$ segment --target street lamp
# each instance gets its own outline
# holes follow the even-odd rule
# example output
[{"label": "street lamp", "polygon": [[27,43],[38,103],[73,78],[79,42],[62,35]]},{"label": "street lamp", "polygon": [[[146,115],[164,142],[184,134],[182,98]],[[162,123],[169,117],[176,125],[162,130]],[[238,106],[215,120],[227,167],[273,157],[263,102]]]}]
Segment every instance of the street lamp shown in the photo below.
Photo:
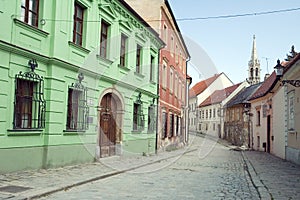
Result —
[{"label": "street lamp", "polygon": [[[278,58],[277,62],[277,65],[274,67],[276,71],[275,70],[278,79],[281,79],[283,77],[283,73],[284,67],[280,64],[280,60]],[[283,85],[287,83],[293,85],[295,87],[300,87],[300,80],[281,80],[281,81]]]}]

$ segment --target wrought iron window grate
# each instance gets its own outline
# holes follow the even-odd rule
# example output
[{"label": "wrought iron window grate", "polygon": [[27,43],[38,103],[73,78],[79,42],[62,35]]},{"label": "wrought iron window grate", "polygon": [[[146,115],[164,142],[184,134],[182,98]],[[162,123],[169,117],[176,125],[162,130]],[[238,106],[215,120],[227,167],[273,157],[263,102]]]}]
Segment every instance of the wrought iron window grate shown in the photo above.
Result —
[{"label": "wrought iron window grate", "polygon": [[40,76],[33,71],[25,72],[26,73],[20,72],[15,77],[15,90],[14,113],[14,118],[13,125],[14,129],[39,129],[45,127],[45,120],[46,102],[44,98],[44,81],[42,76]]}]

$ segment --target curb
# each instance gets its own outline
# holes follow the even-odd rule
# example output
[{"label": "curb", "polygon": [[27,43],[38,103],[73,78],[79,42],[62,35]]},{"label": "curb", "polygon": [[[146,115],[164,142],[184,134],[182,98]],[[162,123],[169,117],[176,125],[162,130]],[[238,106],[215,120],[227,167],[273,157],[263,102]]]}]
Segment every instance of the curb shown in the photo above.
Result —
[{"label": "curb", "polygon": [[266,186],[261,180],[255,169],[255,168],[251,162],[248,158],[244,153],[242,150],[241,153],[243,159],[246,166],[246,170],[251,180],[252,184],[257,191],[260,198],[261,199],[273,199],[271,194]]}]

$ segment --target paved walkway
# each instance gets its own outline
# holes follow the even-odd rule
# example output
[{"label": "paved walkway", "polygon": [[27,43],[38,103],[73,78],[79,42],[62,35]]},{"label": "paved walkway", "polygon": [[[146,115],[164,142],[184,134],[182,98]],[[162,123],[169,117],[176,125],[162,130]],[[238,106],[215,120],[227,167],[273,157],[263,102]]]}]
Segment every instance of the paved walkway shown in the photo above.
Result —
[{"label": "paved walkway", "polygon": [[[6,174],[0,174],[0,199],[35,199],[58,191],[67,190],[73,187],[97,180],[123,173],[129,171],[137,170],[139,168],[153,163],[157,163],[172,159],[176,159],[180,156],[189,152],[199,150],[199,143],[195,142],[191,142],[191,145],[183,149],[170,152],[166,152],[151,156],[129,157],[121,157],[117,156],[101,159],[101,162],[89,163],[80,165],[63,167],[54,169],[30,171],[25,171]],[[241,154],[245,164],[245,170],[249,175],[249,179],[255,187],[260,199],[300,199],[300,166],[298,166],[263,152],[247,151],[243,151]],[[226,141],[205,137],[204,141],[202,137],[201,142],[209,142],[213,143],[217,141],[227,147],[232,148]],[[197,137],[190,135],[191,141]],[[205,151],[203,151],[203,156],[205,156]],[[199,156],[202,156],[200,151]]]}]

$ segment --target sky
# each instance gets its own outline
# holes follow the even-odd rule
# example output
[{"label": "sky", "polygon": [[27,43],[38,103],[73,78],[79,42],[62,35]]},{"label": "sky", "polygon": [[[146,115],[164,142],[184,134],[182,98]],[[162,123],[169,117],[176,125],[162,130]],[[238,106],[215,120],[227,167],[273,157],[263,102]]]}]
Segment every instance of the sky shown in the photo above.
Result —
[{"label": "sky", "polygon": [[188,48],[191,58],[188,67],[188,73],[193,79],[193,84],[207,78],[216,73],[224,72],[232,82],[237,83],[245,80],[248,76],[248,62],[251,57],[253,35],[256,35],[256,42],[258,57],[261,64],[261,81],[266,73],[272,73],[273,69],[276,64],[277,59],[284,60],[294,44],[296,52],[300,51],[300,9],[295,11],[261,15],[254,15],[242,17],[217,19],[193,20],[179,20],[186,18],[201,18],[228,15],[234,15],[265,12],[297,8],[300,8],[300,0],[205,0],[169,0],[170,4]]}]

